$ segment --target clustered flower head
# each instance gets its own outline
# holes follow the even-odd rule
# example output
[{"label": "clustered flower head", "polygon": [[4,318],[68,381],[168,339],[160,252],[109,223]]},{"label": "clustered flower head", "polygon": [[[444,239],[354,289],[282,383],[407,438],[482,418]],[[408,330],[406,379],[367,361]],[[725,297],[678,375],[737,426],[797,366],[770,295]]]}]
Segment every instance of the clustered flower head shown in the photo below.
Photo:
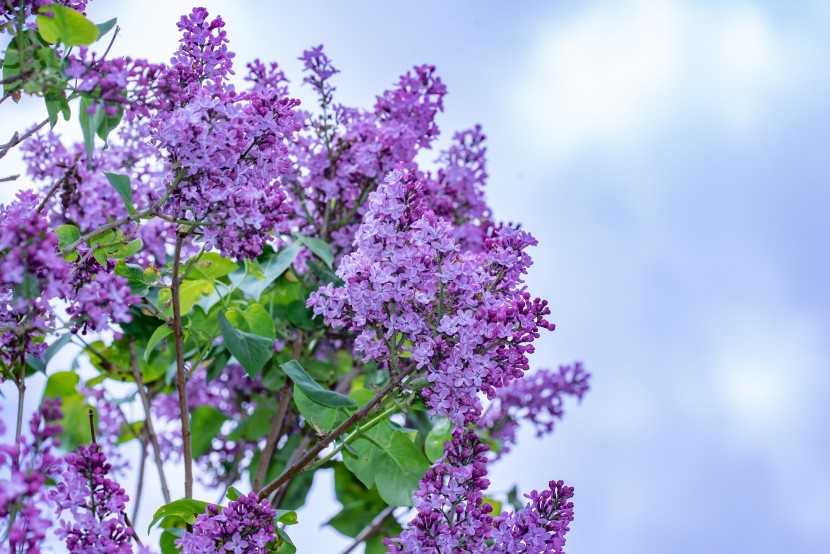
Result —
[{"label": "clustered flower head", "polygon": [[94,552],[121,553],[132,553],[131,541],[135,531],[125,521],[124,509],[129,497],[118,483],[108,478],[111,468],[98,444],[79,446],[76,452],[67,454],[64,459],[65,468],[55,489],[50,492],[49,498],[56,505],[58,517],[68,511],[69,519],[62,518],[56,534],[64,541],[70,553],[84,554]]},{"label": "clustered flower head", "polygon": [[45,483],[56,476],[60,469],[60,461],[52,452],[52,448],[60,445],[59,435],[62,429],[57,423],[62,417],[59,400],[46,398],[29,422],[30,439],[21,434],[16,443],[0,445],[0,470],[8,473],[8,479],[0,479],[0,536],[5,537],[9,548],[8,552],[24,552],[34,554],[40,553],[40,546],[52,524],[50,519],[41,513],[41,507],[46,500]]},{"label": "clustered flower head", "polygon": [[311,294],[308,305],[331,326],[348,328],[358,334],[354,346],[368,360],[375,360],[394,370],[401,353],[426,371],[430,386],[422,392],[433,412],[460,424],[476,423],[481,413],[480,391],[493,398],[497,389],[523,375],[540,328],[554,330],[546,317],[550,312],[545,301],[532,298],[521,283],[531,260],[525,249],[537,243],[529,233],[508,226],[494,228],[479,252],[462,252],[449,222],[437,217],[424,200],[424,180],[415,172],[399,165],[368,198],[368,208],[355,239],[355,251],[344,257],[336,274],[345,282],[341,288],[330,284]]},{"label": "clustered flower head", "polygon": [[456,431],[446,446],[445,456],[434,465],[420,481],[419,488],[414,495],[416,516],[398,538],[384,541],[391,554],[412,553],[483,552],[492,527],[492,506],[483,502],[483,492],[488,488],[486,452],[490,449],[479,441],[474,431],[469,430],[465,432]]},{"label": "clustered flower head", "polygon": [[304,128],[290,148],[296,169],[284,177],[294,190],[294,211],[297,215],[294,222],[302,231],[331,241],[337,259],[350,251],[352,242],[365,210],[365,200],[397,163],[412,164],[418,152],[429,147],[438,133],[435,117],[443,108],[444,85],[431,66],[419,66],[402,76],[396,86],[379,96],[372,110],[361,110],[334,103],[332,79],[339,72],[319,45],[304,52],[301,58],[306,74],[304,81],[317,91],[323,113],[318,118],[302,111]]},{"label": "clustered flower head", "polygon": [[7,367],[23,361],[28,355],[41,356],[47,344],[33,339],[45,333],[54,320],[54,314],[50,305],[50,300],[67,296],[68,288],[66,281],[71,267],[58,255],[58,240],[48,225],[46,217],[37,211],[38,197],[31,191],[19,191],[15,202],[8,206],[0,205],[0,360]]},{"label": "clustered flower head", "polygon": [[549,483],[549,489],[541,492],[534,491],[524,496],[530,500],[524,507],[514,512],[505,511],[500,514],[491,514],[492,506],[484,501],[483,493],[488,487],[486,446],[482,443],[473,429],[463,431],[456,429],[447,444],[444,458],[438,461],[421,480],[414,497],[416,516],[397,538],[383,540],[391,554],[506,553],[546,554],[562,552],[569,523],[573,520],[573,505],[569,500],[573,495],[573,489],[560,481]]},{"label": "clustered flower head", "polygon": [[288,230],[284,223],[289,206],[279,179],[290,167],[287,143],[299,127],[295,122],[293,109],[300,102],[280,95],[278,90],[258,86],[247,92],[238,92],[226,79],[232,71],[232,53],[227,50],[224,22],[218,17],[208,22],[206,9],[197,8],[178,23],[183,35],[180,47],[165,78],[169,82],[175,82],[180,92],[169,96],[169,102],[149,120],[153,140],[173,169],[170,186],[176,185],[162,209],[170,217],[198,224],[208,247],[217,248],[225,257],[250,258],[258,256],[273,230]]},{"label": "clustered flower head", "polygon": [[590,374],[584,370],[582,363],[577,362],[572,365],[560,366],[558,371],[543,369],[527,374],[524,378],[515,380],[505,387],[497,391],[495,399],[490,403],[479,421],[479,426],[489,431],[492,437],[499,440],[501,447],[498,456],[505,455],[516,442],[516,434],[521,421],[528,421],[535,427],[537,438],[552,432],[557,421],[561,420],[564,415],[564,401],[567,396],[576,397],[580,402],[589,388]]},{"label": "clustered flower head", "polygon": [[264,554],[271,551],[271,547],[277,540],[274,519],[276,512],[266,500],[259,501],[256,493],[252,492],[245,496],[241,496],[223,508],[213,505],[209,505],[206,512],[198,516],[191,532],[184,531],[181,538],[175,541],[181,549],[182,554],[210,554],[214,553],[251,554]]}]

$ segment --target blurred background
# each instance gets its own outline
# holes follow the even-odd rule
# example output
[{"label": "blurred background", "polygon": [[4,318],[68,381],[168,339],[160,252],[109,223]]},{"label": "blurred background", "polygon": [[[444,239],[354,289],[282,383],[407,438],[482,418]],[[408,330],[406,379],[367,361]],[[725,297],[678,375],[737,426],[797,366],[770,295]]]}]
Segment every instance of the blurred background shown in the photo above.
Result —
[{"label": "blurred background", "polygon": [[[449,90],[440,123],[444,145],[453,132],[481,122],[489,138],[489,201],[498,219],[522,222],[540,241],[528,281],[532,292],[551,301],[557,331],[542,338],[533,362],[541,368],[582,359],[593,374],[593,388],[581,406],[573,405],[553,436],[538,442],[529,431],[513,454],[492,468],[492,491],[543,489],[549,479],[562,479],[575,488],[576,519],[568,536],[568,554],[629,553],[830,553],[830,314],[829,273],[830,81],[830,3],[822,0],[562,0],[514,2],[423,1],[415,2],[205,2],[212,15],[223,15],[239,69],[255,57],[280,62],[304,100],[313,101],[300,86],[300,52],[322,42],[342,73],[335,78],[340,103],[367,106],[406,69],[423,62],[436,65]],[[113,53],[166,61],[177,46],[176,20],[193,6],[191,2],[91,2],[89,16],[98,23],[117,16],[122,29]],[[346,542],[320,524],[336,512],[330,482],[320,477],[292,535],[301,552],[334,552]],[[28,111],[2,106],[2,138],[44,116],[34,102]],[[7,202],[25,179],[0,185],[0,201]],[[14,160],[0,162],[0,177],[20,171]],[[2,417],[11,418],[14,395],[6,395]]]}]

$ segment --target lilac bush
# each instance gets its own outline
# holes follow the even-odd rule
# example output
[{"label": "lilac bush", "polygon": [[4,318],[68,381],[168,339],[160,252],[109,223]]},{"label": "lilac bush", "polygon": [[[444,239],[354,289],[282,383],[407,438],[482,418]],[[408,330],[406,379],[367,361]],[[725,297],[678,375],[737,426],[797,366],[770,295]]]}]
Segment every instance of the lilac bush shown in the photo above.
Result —
[{"label": "lilac bush", "polygon": [[[555,371],[530,369],[537,338],[555,329],[549,305],[525,284],[537,239],[521,226],[499,222],[487,200],[486,136],[480,126],[455,133],[444,151],[434,151],[447,90],[433,65],[412,67],[366,109],[337,102],[337,68],[321,45],[303,51],[301,85],[315,92],[316,105],[302,107],[278,63],[255,60],[238,67],[223,20],[198,7],[179,19],[180,44],[167,63],[109,55],[115,21],[95,25],[85,17],[86,2],[39,0],[0,5],[0,31],[11,39],[3,53],[3,101],[27,94],[44,99],[46,118],[0,147],[0,158],[18,146],[27,166],[26,182],[14,201],[0,208],[0,378],[17,388],[16,427],[0,450],[0,552],[35,553],[59,547],[73,553],[114,552],[296,552],[289,532],[318,472],[332,472],[342,512],[328,524],[370,553],[562,552],[573,516],[573,489],[558,480],[518,498],[490,491],[488,464],[508,454],[525,422],[541,437],[559,424],[567,397],[583,400],[590,376],[578,362]],[[22,424],[29,382],[46,377],[44,397],[27,430]],[[157,473],[163,504],[141,501],[147,472]],[[84,140],[73,144],[59,132],[75,118]],[[212,502],[192,497],[194,480],[217,492]]]}]

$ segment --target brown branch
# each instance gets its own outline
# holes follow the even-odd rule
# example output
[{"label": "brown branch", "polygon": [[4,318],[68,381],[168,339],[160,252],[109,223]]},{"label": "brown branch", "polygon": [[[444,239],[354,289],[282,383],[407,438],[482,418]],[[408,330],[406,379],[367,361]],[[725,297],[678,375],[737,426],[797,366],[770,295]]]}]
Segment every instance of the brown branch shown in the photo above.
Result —
[{"label": "brown branch", "polygon": [[354,541],[340,554],[349,554],[363,542],[378,532],[384,521],[393,514],[396,508],[395,506],[387,506],[374,518],[370,522],[355,538]]},{"label": "brown branch", "polygon": [[145,429],[153,450],[155,464],[158,470],[163,496],[166,504],[171,501],[169,490],[163,468],[163,463],[157,435],[155,432],[151,414],[151,403],[142,379],[142,375],[138,365],[138,361],[134,341],[130,340],[129,344],[131,357],[133,362],[133,376],[138,387],[138,391],[141,398],[145,413]]},{"label": "brown branch", "polygon": [[[295,463],[300,458],[311,443],[312,438],[310,433],[312,428],[308,427],[303,435],[301,440],[289,459],[285,467],[289,467]],[[296,476],[288,479],[277,489],[269,496],[269,503],[276,509],[280,508],[287,494],[292,481]]]},{"label": "brown branch", "polygon": [[133,506],[132,519],[137,521],[138,510],[139,510],[143,487],[147,454],[147,440],[145,435],[140,442],[141,446],[140,457],[138,472],[138,477],[136,487],[136,492],[133,501]]},{"label": "brown branch", "polygon": [[254,490],[258,490],[264,483],[270,463],[276,449],[277,444],[284,430],[288,426],[286,422],[286,416],[292,395],[293,390],[291,384],[287,383],[282,392],[279,405],[272,421],[272,426],[267,437],[265,446],[261,455],[254,480],[252,484]]},{"label": "brown branch", "polygon": [[366,404],[355,412],[340,425],[328,434],[318,441],[316,445],[310,449],[273,481],[260,490],[258,494],[260,499],[266,498],[269,494],[277,489],[284,483],[302,471],[317,455],[337,438],[359,421],[366,418],[370,412],[410,374],[416,369],[416,365],[412,364],[405,370],[392,377],[388,383]]},{"label": "brown branch", "polygon": [[171,291],[171,298],[173,311],[172,326],[175,347],[177,374],[177,389],[179,397],[179,404],[181,415],[181,430],[183,445],[183,455],[185,470],[185,498],[192,498],[193,479],[192,468],[192,450],[188,403],[186,392],[186,372],[185,368],[182,319],[180,300],[180,277],[181,253],[184,237],[181,233],[177,232],[173,261]]},{"label": "brown branch", "polygon": [[3,158],[11,148],[21,143],[38,131],[50,121],[47,118],[22,135],[15,132],[10,140],[5,144],[0,147],[0,158]]},{"label": "brown branch", "polygon": [[12,175],[5,177],[0,178],[0,182],[10,182],[14,181],[20,177],[19,173],[14,175]]}]

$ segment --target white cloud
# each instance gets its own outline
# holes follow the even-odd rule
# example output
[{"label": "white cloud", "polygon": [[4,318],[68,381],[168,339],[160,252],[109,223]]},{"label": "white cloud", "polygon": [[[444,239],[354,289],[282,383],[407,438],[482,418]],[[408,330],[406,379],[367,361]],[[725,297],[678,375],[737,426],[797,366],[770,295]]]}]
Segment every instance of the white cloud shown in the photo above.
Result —
[{"label": "white cloud", "polygon": [[703,117],[707,123],[720,125],[725,133],[744,135],[753,131],[764,115],[770,95],[792,84],[792,76],[806,67],[799,40],[777,26],[761,7],[743,2],[705,3],[677,0],[633,0],[624,4],[598,3],[538,27],[536,40],[528,64],[518,69],[515,87],[519,124],[539,137],[545,155],[571,156],[588,148],[610,142],[620,149],[633,144],[653,130],[677,126],[680,122]]}]

